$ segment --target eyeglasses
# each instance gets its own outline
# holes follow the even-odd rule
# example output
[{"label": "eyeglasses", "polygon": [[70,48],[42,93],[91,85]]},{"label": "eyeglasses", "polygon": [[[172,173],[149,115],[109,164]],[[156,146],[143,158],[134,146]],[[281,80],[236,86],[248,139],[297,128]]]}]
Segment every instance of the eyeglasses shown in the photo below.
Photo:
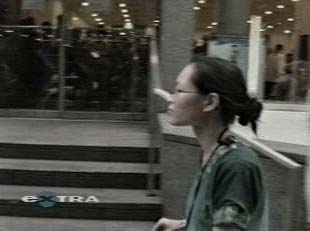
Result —
[{"label": "eyeglasses", "polygon": [[180,93],[196,94],[202,94],[200,92],[192,91],[188,91],[179,89],[175,89],[173,93],[173,94]]}]

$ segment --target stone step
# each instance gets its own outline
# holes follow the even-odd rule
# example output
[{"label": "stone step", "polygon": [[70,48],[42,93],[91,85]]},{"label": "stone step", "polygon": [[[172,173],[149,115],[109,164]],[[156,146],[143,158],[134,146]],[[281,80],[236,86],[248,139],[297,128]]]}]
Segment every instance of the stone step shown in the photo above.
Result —
[{"label": "stone step", "polygon": [[[148,196],[148,191],[144,190],[127,190],[105,189],[62,188],[58,187],[12,186],[3,184],[0,188],[0,215],[11,216],[36,217],[70,218],[89,219],[127,220],[154,221],[160,217],[161,213],[161,201],[159,196]],[[62,196],[62,200],[54,197],[50,198],[56,202],[46,207],[47,204],[35,202],[25,202],[29,199],[37,198],[42,199],[38,194],[44,195],[53,195]],[[79,197],[82,201],[78,202],[73,202],[69,198],[69,196]],[[95,197],[96,201],[86,201],[90,196]]]},{"label": "stone step", "polygon": [[154,222],[138,221],[129,221],[99,220],[94,220],[72,219],[50,218],[16,217],[0,216],[0,230],[3,231],[61,231],[84,231],[88,230],[95,231],[150,231],[155,223]]},{"label": "stone step", "polygon": [[[112,147],[92,146],[82,145],[84,146],[72,145],[56,145],[33,144],[11,143],[0,143],[0,158],[33,159],[60,160],[90,161],[120,162],[137,163],[147,163],[149,160],[149,147]],[[154,160],[155,163],[158,163],[159,156],[159,151],[156,147],[154,150],[155,155]]]},{"label": "stone step", "polygon": [[[101,188],[146,189],[149,170],[150,168],[149,164],[139,163],[124,163],[102,162],[96,162],[48,160],[18,159],[0,158],[0,184],[19,185],[46,186],[73,187],[88,187]],[[154,165],[155,183],[155,188],[159,189],[160,169],[159,165]]]}]

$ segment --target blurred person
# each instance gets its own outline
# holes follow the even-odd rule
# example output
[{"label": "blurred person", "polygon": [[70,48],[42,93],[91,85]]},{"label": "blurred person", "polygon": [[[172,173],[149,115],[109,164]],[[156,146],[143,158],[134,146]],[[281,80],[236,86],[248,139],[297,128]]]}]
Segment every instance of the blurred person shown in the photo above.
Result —
[{"label": "blurred person", "polygon": [[284,100],[289,100],[289,96],[290,92],[291,82],[293,78],[293,73],[290,65],[287,65],[285,68],[285,73],[281,74],[275,81],[275,84],[273,90],[271,94],[272,98],[276,100],[281,100],[286,101]]},{"label": "blurred person", "polygon": [[189,193],[186,205],[185,219],[180,220],[161,218],[153,227],[152,231],[175,231],[179,230],[196,231],[264,231],[268,230],[268,214],[267,193],[265,188],[261,165],[254,151],[240,141],[230,133],[229,128],[238,116],[240,124],[244,126],[250,124],[255,134],[257,129],[257,122],[262,110],[262,104],[254,98],[249,97],[244,78],[240,69],[230,62],[219,58],[201,57],[195,58],[182,70],[177,78],[175,90],[171,96],[168,111],[168,122],[175,126],[191,126],[198,141],[203,151],[200,171]]},{"label": "blurred person", "polygon": [[284,74],[285,60],[285,56],[283,52],[284,48],[282,44],[277,44],[275,48],[272,52],[267,55],[267,68],[265,86],[265,99],[267,99],[271,98],[271,95],[273,91],[274,86],[276,83],[276,79],[282,74]]}]

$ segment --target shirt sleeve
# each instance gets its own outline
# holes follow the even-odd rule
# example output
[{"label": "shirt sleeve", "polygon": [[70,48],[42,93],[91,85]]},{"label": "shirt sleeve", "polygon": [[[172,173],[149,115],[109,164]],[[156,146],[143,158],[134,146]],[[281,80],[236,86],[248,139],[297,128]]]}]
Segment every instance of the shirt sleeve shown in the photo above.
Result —
[{"label": "shirt sleeve", "polygon": [[257,205],[262,189],[262,182],[259,167],[254,164],[235,161],[231,162],[222,163],[219,167],[215,177],[213,196],[213,226],[219,227],[236,228],[240,230],[245,230]]}]

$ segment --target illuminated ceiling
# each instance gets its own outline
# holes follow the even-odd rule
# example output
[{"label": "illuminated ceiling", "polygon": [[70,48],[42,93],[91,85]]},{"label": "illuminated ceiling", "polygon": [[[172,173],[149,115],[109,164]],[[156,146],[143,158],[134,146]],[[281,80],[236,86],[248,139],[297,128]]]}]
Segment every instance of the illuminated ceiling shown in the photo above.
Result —
[{"label": "illuminated ceiling", "polygon": [[[298,4],[297,0],[251,0],[251,11],[250,15],[258,15],[263,16],[263,21],[264,27],[268,32],[275,31],[292,30],[294,25],[294,5]],[[106,25],[122,25],[125,19],[122,15],[120,3],[125,3],[128,10],[129,17],[134,25],[149,25],[154,23],[153,20],[160,15],[160,0],[111,0],[112,4],[112,10],[110,14],[100,14],[100,16]],[[195,18],[195,29],[198,30],[216,31],[216,23],[218,20],[218,0],[194,0],[194,7],[200,6],[199,10],[194,10]],[[96,24],[93,17],[91,17],[91,13],[86,10],[87,7],[80,6],[83,1],[79,0],[66,0],[71,9],[76,12],[90,24]],[[265,14],[267,11],[272,11],[272,14]]]}]

